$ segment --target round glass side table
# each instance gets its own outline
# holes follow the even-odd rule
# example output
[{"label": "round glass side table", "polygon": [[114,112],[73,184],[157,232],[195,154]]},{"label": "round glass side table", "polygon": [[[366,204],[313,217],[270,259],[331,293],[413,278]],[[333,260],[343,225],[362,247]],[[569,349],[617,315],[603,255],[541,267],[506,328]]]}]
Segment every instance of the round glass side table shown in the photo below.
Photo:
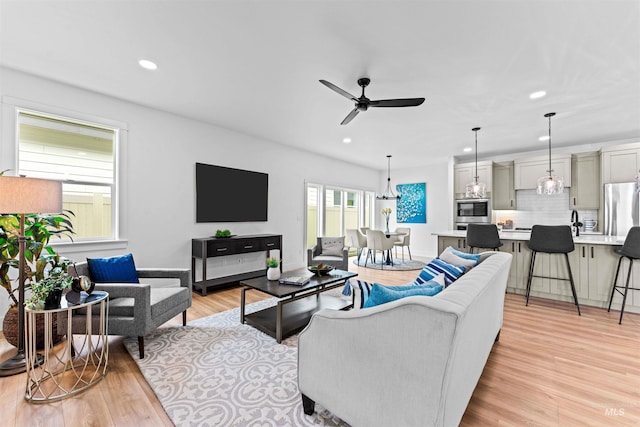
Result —
[{"label": "round glass side table", "polygon": [[[83,292],[69,292],[63,297],[59,308],[46,310],[25,309],[25,354],[27,361],[27,379],[25,400],[35,403],[44,403],[59,400],[78,393],[96,384],[106,375],[108,362],[108,338],[107,327],[108,305],[108,292],[95,291],[90,294]],[[44,317],[44,342],[43,357],[37,353],[36,342],[37,334],[36,319],[40,317]],[[54,316],[58,334],[67,336],[63,342],[55,345],[53,337]]]}]

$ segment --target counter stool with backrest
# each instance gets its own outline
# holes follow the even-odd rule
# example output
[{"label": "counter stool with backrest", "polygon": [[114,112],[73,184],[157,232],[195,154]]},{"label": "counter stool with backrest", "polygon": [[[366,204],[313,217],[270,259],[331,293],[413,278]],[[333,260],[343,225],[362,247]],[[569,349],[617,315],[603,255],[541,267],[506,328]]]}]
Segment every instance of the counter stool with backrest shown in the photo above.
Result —
[{"label": "counter stool with backrest", "polygon": [[470,251],[472,254],[474,248],[482,248],[494,250],[498,250],[503,244],[500,240],[498,230],[496,224],[480,224],[470,223],[467,227],[466,240]]},{"label": "counter stool with backrest", "polygon": [[[620,293],[623,297],[619,322],[620,325],[622,320],[627,296],[629,290],[640,290],[640,288],[629,287],[629,283],[631,278],[633,263],[634,260],[640,259],[640,227],[631,227],[630,231],[629,231],[622,247],[613,250],[620,255],[616,271],[615,277],[613,281],[612,289],[608,307],[608,311],[610,311],[613,298],[615,292]],[[625,285],[617,285],[617,282],[621,265],[623,258],[627,258],[629,261],[629,265],[627,279]],[[618,289],[624,289],[624,292]]]},{"label": "counter stool with backrest", "polygon": [[[531,235],[528,245],[532,252],[526,288],[526,305],[528,305],[532,280],[534,277],[561,280],[565,280],[570,282],[575,305],[576,305],[579,315],[581,315],[574,282],[568,255],[571,252],[575,249],[570,226],[562,225],[558,226],[533,225]],[[533,275],[534,269],[537,252],[551,254],[564,254],[569,277],[565,278]]]}]

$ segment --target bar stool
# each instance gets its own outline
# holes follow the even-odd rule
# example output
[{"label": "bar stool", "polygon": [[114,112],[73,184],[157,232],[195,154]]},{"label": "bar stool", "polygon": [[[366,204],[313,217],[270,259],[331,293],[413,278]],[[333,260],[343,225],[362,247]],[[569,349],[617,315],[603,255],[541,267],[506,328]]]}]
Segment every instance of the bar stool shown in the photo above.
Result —
[{"label": "bar stool", "polygon": [[[613,250],[620,255],[609,301],[608,312],[610,311],[613,297],[616,291],[622,295],[623,295],[619,324],[621,324],[628,290],[640,290],[640,288],[629,287],[629,283],[631,278],[632,272],[633,261],[640,258],[640,227],[631,227],[630,231],[629,231],[622,247]],[[625,286],[617,285],[617,282],[621,265],[623,258],[629,259],[629,266],[627,278]],[[624,292],[617,289],[619,288],[624,288]]]},{"label": "bar stool", "polygon": [[[575,305],[576,305],[579,315],[581,315],[574,282],[568,255],[571,252],[575,249],[571,230],[570,226],[562,225],[558,226],[533,225],[531,235],[528,245],[532,252],[526,290],[526,306],[528,306],[531,284],[533,277],[562,280],[565,280],[570,282]],[[543,276],[533,275],[537,252],[552,254],[564,254],[568,271],[569,278]]]},{"label": "bar stool", "polygon": [[472,253],[474,248],[485,248],[499,251],[499,248],[504,245],[500,240],[497,227],[495,224],[478,224],[470,223],[467,227],[466,240],[469,247],[470,253]]}]

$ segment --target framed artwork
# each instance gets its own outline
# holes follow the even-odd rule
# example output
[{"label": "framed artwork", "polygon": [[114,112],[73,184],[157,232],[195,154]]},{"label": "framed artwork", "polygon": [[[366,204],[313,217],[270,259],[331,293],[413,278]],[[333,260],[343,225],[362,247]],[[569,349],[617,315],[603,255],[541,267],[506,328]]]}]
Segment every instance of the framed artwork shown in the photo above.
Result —
[{"label": "framed artwork", "polygon": [[396,201],[397,223],[427,223],[426,210],[426,183],[415,183],[411,184],[399,184],[395,187],[401,195],[401,198]]}]

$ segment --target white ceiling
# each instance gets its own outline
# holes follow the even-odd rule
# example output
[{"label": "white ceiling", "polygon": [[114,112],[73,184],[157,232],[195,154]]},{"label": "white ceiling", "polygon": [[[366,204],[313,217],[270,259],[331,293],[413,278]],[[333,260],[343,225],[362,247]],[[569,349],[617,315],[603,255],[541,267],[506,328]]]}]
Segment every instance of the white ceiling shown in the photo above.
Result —
[{"label": "white ceiling", "polygon": [[[548,132],[545,112],[558,112],[552,123],[553,147],[640,138],[640,0],[600,0],[408,1],[266,0],[64,1],[0,0],[0,64],[45,77],[285,144],[386,171],[386,154],[393,154],[392,169],[418,166],[463,153],[462,148],[473,145],[473,127],[482,127],[478,135],[479,156],[545,149],[548,144],[537,139]],[[426,97],[424,105],[412,108],[371,108],[345,126],[338,125],[354,106],[351,102],[317,82],[324,78],[354,95],[361,95],[356,80],[365,75],[373,80],[365,92],[370,99]],[[160,67],[152,73],[136,65],[139,58],[153,59]],[[546,89],[548,96],[530,101],[529,93]],[[342,144],[344,136],[354,139],[350,145]]]}]

